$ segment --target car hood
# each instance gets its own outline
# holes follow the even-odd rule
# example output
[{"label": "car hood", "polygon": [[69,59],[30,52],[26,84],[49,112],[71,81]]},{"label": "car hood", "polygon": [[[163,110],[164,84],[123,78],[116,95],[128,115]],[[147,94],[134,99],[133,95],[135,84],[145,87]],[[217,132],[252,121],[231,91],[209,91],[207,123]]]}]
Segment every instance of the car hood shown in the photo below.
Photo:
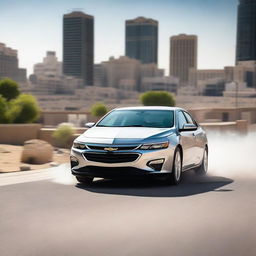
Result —
[{"label": "car hood", "polygon": [[141,143],[146,141],[149,142],[153,140],[164,138],[174,133],[174,128],[156,128],[134,127],[94,127],[89,129],[77,138],[76,140],[82,142],[91,143],[112,144],[135,143]]}]

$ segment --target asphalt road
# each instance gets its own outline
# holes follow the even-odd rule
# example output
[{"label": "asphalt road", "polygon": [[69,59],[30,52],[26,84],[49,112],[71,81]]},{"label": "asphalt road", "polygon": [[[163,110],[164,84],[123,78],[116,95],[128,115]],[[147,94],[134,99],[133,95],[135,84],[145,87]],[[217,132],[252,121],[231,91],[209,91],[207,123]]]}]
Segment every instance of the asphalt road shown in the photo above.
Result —
[{"label": "asphalt road", "polygon": [[120,256],[127,255],[138,256],[142,255],[195,256],[256,256],[256,177],[252,171],[241,170],[240,176],[235,172],[217,176],[213,173],[208,176],[199,178],[191,172],[183,175],[183,182],[177,187],[169,187],[160,181],[118,181],[96,180],[92,186],[80,186],[72,179],[66,165],[56,169],[32,172],[0,175],[0,256],[7,256],[72,255],[76,256],[113,255]]}]

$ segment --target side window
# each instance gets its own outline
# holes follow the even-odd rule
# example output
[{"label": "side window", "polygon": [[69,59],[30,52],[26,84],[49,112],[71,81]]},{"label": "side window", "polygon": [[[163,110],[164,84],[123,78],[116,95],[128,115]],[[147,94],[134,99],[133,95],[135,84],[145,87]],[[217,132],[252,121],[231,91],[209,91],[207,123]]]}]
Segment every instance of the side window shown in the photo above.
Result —
[{"label": "side window", "polygon": [[178,114],[178,128],[181,129],[182,129],[185,124],[187,124],[187,121],[183,113],[184,112],[179,111]]},{"label": "side window", "polygon": [[190,124],[194,124],[194,123],[191,117],[187,112],[183,112],[187,120],[187,123]]},{"label": "side window", "polygon": [[197,126],[198,126],[198,125],[194,119],[193,119],[189,113],[185,112],[184,111],[185,118],[186,116],[187,121],[189,124],[193,124]]}]

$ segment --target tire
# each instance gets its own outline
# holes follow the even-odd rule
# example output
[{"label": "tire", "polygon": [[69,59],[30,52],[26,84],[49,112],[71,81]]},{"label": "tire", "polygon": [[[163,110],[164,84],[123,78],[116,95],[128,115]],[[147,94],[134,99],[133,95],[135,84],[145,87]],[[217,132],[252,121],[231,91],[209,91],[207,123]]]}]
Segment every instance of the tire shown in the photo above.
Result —
[{"label": "tire", "polygon": [[94,178],[92,177],[82,177],[76,176],[76,178],[78,182],[83,184],[88,185],[92,184]]},{"label": "tire", "polygon": [[195,169],[195,173],[198,175],[206,175],[208,170],[208,152],[207,148],[205,148],[203,157],[201,165],[197,168]]},{"label": "tire", "polygon": [[180,148],[177,148],[175,151],[174,155],[173,160],[172,172],[170,174],[167,179],[167,181],[169,185],[177,185],[179,184],[181,180],[182,170],[182,161],[181,152]]}]

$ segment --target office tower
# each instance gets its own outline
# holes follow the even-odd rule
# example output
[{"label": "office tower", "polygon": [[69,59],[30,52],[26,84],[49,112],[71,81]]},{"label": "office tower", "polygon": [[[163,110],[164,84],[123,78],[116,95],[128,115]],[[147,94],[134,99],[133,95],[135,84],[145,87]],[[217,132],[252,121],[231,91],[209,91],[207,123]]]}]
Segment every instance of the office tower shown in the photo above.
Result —
[{"label": "office tower", "polygon": [[136,59],[140,61],[144,64],[149,63],[153,63],[157,64],[158,60],[158,21],[142,17],[137,18],[132,20],[126,20],[125,51],[125,55],[130,58]]},{"label": "office tower", "polygon": [[236,62],[241,61],[256,61],[256,0],[240,0],[240,2],[238,7],[238,11],[237,34],[237,41],[236,58]]},{"label": "office tower", "polygon": [[94,17],[81,12],[76,11],[71,13],[64,15],[63,22],[63,72],[65,75],[72,76],[83,79],[85,85],[93,85],[93,75],[94,53]]},{"label": "office tower", "polygon": [[178,77],[181,83],[182,84],[186,84],[184,83],[188,82],[189,76],[189,68],[193,68],[197,69],[197,36],[193,35],[180,34],[180,35],[175,36],[171,37],[170,42],[170,76]]},{"label": "office tower", "polygon": [[2,43],[0,43],[0,79],[7,77],[21,83],[25,83],[26,81],[26,69],[19,68],[18,61],[18,55],[17,50],[15,50],[9,47]]}]

